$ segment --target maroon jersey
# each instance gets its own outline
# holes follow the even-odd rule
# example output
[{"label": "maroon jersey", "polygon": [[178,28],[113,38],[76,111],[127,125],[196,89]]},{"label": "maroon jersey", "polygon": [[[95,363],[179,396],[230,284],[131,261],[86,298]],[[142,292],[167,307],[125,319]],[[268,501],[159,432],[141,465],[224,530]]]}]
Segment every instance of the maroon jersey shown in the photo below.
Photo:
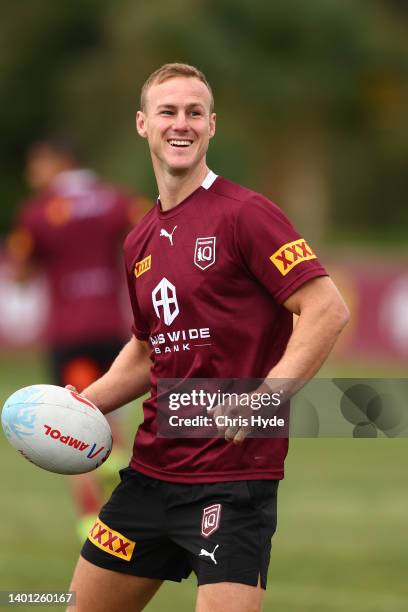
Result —
[{"label": "maroon jersey", "polygon": [[263,378],[281,358],[292,331],[292,314],[281,304],[309,279],[327,274],[307,243],[301,238],[279,208],[264,197],[210,172],[201,186],[175,208],[162,213],[159,202],[129,235],[125,243],[125,254],[130,295],[134,316],[133,334],[140,340],[149,340],[152,348],[151,396],[144,404],[144,420],[135,437],[132,467],[152,477],[175,482],[206,482],[248,479],[282,479],[288,439],[271,439],[247,438],[242,445],[234,445],[221,438],[175,439],[157,437],[157,381],[161,378]]},{"label": "maroon jersey", "polygon": [[50,343],[59,346],[124,337],[123,309],[119,303],[124,281],[121,259],[121,250],[123,239],[131,226],[131,213],[134,200],[114,186],[100,182],[93,173],[84,170],[60,173],[49,190],[23,206],[14,232],[8,242],[11,256],[25,262],[37,262],[46,275],[49,284],[50,306],[47,335]]}]

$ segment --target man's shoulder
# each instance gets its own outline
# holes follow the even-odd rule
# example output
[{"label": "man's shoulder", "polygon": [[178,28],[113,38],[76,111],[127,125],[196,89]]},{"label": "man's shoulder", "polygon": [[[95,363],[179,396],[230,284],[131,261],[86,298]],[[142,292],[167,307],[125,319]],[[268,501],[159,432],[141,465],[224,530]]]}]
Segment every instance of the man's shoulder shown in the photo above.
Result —
[{"label": "man's shoulder", "polygon": [[231,212],[239,214],[242,209],[247,210],[247,205],[257,205],[261,207],[271,207],[279,210],[279,207],[266,197],[260,193],[242,185],[222,177],[218,177],[218,178],[211,187],[211,192],[215,195],[220,197],[221,202],[224,201],[227,207]]},{"label": "man's shoulder", "polygon": [[248,188],[242,185],[220,176],[219,176],[210,189],[212,193],[234,202],[243,203],[249,201],[259,194]]},{"label": "man's shoulder", "polygon": [[95,180],[89,184],[88,189],[89,194],[93,193],[97,195],[98,198],[103,198],[109,201],[116,206],[126,206],[131,201],[138,197],[126,187],[95,176]]}]

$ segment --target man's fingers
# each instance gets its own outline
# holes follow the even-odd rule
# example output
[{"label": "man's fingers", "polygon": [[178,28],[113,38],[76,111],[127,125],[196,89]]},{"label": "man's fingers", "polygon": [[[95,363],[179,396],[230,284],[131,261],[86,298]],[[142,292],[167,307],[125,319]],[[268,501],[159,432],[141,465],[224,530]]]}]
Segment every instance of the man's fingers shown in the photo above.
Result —
[{"label": "man's fingers", "polygon": [[65,388],[71,391],[73,391],[77,393],[78,393],[77,389],[72,385],[68,384],[69,385],[65,385]]},{"label": "man's fingers", "polygon": [[232,427],[230,426],[225,429],[225,433],[224,436],[226,441],[233,441],[238,431],[238,427]]},{"label": "man's fingers", "polygon": [[218,405],[208,411],[209,416],[211,416],[217,427],[218,434],[221,436],[225,436],[226,427],[222,425],[219,419],[217,423],[216,418],[221,416],[224,415],[224,410],[222,406]]},{"label": "man's fingers", "polygon": [[[232,442],[235,444],[241,444],[251,431],[251,428],[237,425],[232,425],[233,420],[237,423],[239,415],[231,410],[222,405],[219,405],[209,410],[208,409],[208,414],[212,417],[217,426],[219,436],[223,436],[227,442]],[[223,419],[215,419],[218,417],[222,417],[226,417]]]},{"label": "man's fingers", "polygon": [[241,444],[248,435],[250,433],[250,429],[241,427],[236,434],[233,439],[233,443],[238,445]]}]

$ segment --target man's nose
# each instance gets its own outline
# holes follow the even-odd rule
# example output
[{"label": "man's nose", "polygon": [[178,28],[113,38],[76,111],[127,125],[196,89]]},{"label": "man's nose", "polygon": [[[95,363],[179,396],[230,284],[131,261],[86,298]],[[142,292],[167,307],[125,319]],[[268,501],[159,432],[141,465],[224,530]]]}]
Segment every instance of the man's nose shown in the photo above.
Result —
[{"label": "man's nose", "polygon": [[180,111],[175,115],[174,124],[174,128],[180,130],[184,130],[188,129],[187,117],[185,112],[184,111]]}]

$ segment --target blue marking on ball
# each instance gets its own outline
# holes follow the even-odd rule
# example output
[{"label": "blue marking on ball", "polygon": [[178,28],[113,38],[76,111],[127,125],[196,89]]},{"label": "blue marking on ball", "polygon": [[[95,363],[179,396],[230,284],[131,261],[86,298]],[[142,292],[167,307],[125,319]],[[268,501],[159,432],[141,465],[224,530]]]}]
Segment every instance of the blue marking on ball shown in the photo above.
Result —
[{"label": "blue marking on ball", "polygon": [[38,400],[41,394],[38,389],[32,387],[28,387],[15,392],[8,400],[4,406],[2,413],[2,423],[5,434],[9,438],[16,437],[20,439],[34,434],[34,430],[36,418],[36,413],[38,405]]}]

